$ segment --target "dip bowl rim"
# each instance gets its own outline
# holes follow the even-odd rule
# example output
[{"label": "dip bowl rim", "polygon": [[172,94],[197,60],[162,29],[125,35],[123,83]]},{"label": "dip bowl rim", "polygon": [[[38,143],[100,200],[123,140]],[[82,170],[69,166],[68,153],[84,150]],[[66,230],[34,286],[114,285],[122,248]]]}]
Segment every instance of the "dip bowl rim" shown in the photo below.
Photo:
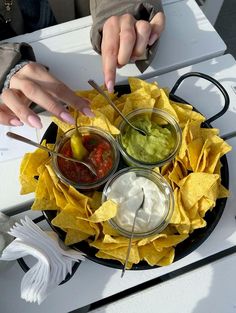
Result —
[{"label": "dip bowl rim", "polygon": [[[118,167],[120,159],[120,155],[116,139],[109,133],[101,128],[94,126],[79,126],[78,128],[79,132],[84,133],[90,133],[99,135],[103,138],[107,140],[112,148],[113,152],[113,162],[112,167],[108,173],[103,177],[99,179],[92,183],[77,183],[64,176],[61,171],[58,164],[57,160],[58,156],[52,156],[52,165],[56,175],[62,182],[75,188],[82,191],[90,191],[96,190],[100,187],[105,184],[108,179],[115,173]],[[55,151],[59,151],[62,146],[71,136],[68,136],[69,133],[73,134],[75,132],[75,128],[71,128],[56,139],[55,147]],[[65,137],[65,141],[61,141],[64,139]]]},{"label": "dip bowl rim", "polygon": [[[104,187],[102,195],[102,204],[109,199],[108,197],[109,189],[112,183],[118,178],[127,173],[132,172],[138,173],[137,177],[144,177],[149,179],[157,185],[159,189],[168,188],[168,193],[163,193],[168,203],[165,214],[160,222],[152,229],[147,231],[141,232],[134,232],[132,238],[143,238],[158,234],[166,228],[170,222],[172,215],[174,211],[174,195],[173,190],[169,183],[163,176],[152,169],[140,167],[126,167],[116,172],[113,176],[109,178]],[[121,235],[125,237],[131,237],[131,231],[125,229],[118,225],[114,219],[115,218],[110,218],[108,222],[112,228],[118,232]],[[159,185],[163,184],[162,187]]]},{"label": "dip bowl rim", "polygon": [[182,131],[180,126],[176,119],[172,115],[166,111],[161,109],[153,108],[140,108],[135,110],[134,110],[126,115],[126,118],[130,119],[136,116],[141,115],[144,113],[153,113],[158,115],[169,123],[174,131],[175,141],[175,147],[167,157],[163,159],[156,162],[145,162],[137,159],[130,155],[126,150],[122,143],[122,132],[126,127],[130,127],[122,120],[118,126],[120,133],[116,138],[119,150],[124,159],[128,165],[141,167],[150,168],[160,167],[169,162],[173,160],[177,154],[181,146],[182,142]]}]

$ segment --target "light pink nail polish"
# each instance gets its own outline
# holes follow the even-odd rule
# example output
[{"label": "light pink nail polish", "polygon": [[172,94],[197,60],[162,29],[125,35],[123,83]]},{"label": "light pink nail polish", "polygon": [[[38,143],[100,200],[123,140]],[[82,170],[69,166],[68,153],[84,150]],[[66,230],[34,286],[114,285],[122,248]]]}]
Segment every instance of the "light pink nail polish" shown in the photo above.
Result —
[{"label": "light pink nail polish", "polygon": [[40,120],[37,116],[33,115],[29,115],[27,119],[29,124],[33,127],[39,129],[41,129],[43,127],[41,122]]},{"label": "light pink nail polish", "polygon": [[112,81],[108,81],[108,83],[106,84],[108,92],[111,93],[115,92],[114,91],[114,85]]},{"label": "light pink nail polish", "polygon": [[152,46],[154,43],[158,38],[159,37],[157,33],[153,33],[150,38],[149,40],[149,44],[148,42],[149,46]]},{"label": "light pink nail polish", "polygon": [[15,126],[23,126],[24,125],[21,121],[16,118],[14,118],[10,120],[10,125]]},{"label": "light pink nail polish", "polygon": [[95,117],[95,115],[91,110],[90,108],[83,108],[82,111],[82,113],[89,117]]},{"label": "light pink nail polish", "polygon": [[74,119],[70,114],[71,113],[66,112],[62,112],[60,115],[60,118],[65,122],[71,124],[75,124],[75,120]]}]

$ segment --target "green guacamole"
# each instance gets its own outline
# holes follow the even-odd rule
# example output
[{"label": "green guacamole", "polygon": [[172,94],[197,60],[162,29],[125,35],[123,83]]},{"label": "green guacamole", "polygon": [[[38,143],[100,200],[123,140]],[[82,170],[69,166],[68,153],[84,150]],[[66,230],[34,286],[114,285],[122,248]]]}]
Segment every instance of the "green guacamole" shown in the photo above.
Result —
[{"label": "green guacamole", "polygon": [[121,141],[127,153],[132,157],[137,160],[147,163],[155,163],[162,160],[166,158],[170,155],[174,148],[175,144],[175,139],[171,131],[168,127],[168,125],[162,127],[155,123],[144,117],[140,117],[132,121],[135,126],[148,132],[149,136],[143,136],[137,131],[130,127],[127,127],[125,132],[122,136]]}]

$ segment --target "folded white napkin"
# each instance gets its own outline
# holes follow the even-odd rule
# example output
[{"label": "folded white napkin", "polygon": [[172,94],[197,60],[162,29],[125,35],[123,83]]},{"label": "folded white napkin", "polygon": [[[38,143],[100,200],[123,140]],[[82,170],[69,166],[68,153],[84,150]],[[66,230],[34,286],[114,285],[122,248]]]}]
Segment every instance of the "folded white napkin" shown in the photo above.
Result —
[{"label": "folded white napkin", "polygon": [[38,260],[24,276],[21,282],[21,298],[26,300],[28,302],[37,302],[39,305],[55,287],[56,288],[66,277],[67,273],[71,273],[73,264],[79,260],[84,260],[83,254],[77,251],[67,248],[59,238],[55,232],[44,232],[29,218],[25,216],[25,220],[20,220],[21,224],[17,223],[10,229],[9,234],[17,238],[9,244],[3,251],[0,259],[5,260],[14,260],[28,255],[32,255]]}]

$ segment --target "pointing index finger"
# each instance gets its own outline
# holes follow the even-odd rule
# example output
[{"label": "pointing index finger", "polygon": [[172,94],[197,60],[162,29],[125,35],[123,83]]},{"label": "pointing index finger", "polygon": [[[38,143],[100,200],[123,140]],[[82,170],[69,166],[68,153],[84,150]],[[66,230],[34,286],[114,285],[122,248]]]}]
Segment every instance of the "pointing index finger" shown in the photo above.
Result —
[{"label": "pointing index finger", "polygon": [[117,62],[119,48],[119,44],[120,38],[119,39],[120,28],[119,23],[117,17],[112,17],[109,22],[105,23],[103,29],[103,36],[101,48],[104,77],[105,83],[107,88],[109,92],[113,92],[115,81]]}]

